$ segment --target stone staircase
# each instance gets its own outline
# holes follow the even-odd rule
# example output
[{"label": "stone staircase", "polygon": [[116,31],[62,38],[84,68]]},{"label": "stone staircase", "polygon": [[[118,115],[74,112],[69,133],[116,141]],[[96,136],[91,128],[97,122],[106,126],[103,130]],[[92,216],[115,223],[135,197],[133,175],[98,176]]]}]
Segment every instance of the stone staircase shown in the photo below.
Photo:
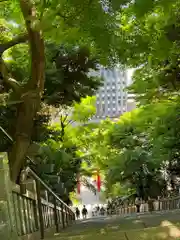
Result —
[{"label": "stone staircase", "polygon": [[163,213],[141,214],[129,217],[128,216],[124,218],[119,216],[90,219],[78,222],[63,232],[55,235],[53,238],[47,240],[106,240],[171,240],[180,239],[180,210],[175,211],[165,212]]}]

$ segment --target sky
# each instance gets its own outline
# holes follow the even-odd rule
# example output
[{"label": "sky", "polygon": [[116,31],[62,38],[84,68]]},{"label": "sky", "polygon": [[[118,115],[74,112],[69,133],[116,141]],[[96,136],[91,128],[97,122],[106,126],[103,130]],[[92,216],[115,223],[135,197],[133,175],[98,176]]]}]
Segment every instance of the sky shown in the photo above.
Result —
[{"label": "sky", "polygon": [[129,86],[132,82],[132,78],[133,72],[136,70],[134,69],[128,69],[127,72],[127,85]]}]

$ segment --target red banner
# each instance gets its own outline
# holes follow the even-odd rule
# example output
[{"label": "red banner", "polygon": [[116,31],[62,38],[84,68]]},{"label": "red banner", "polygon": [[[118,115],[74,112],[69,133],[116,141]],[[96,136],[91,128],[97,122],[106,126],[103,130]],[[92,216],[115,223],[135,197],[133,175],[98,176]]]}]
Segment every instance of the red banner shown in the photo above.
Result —
[{"label": "red banner", "polygon": [[101,190],[101,180],[99,172],[97,172],[97,189],[99,193]]}]

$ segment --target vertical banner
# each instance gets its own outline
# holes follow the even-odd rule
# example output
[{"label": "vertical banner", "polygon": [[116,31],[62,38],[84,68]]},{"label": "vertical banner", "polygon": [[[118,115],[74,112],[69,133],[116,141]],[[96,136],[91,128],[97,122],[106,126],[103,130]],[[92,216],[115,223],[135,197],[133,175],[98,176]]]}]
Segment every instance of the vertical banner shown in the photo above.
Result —
[{"label": "vertical banner", "polygon": [[98,170],[97,173],[97,189],[99,193],[101,190],[101,180],[100,175]]},{"label": "vertical banner", "polygon": [[77,177],[77,192],[79,195],[81,191],[80,178],[80,174],[78,172]]}]

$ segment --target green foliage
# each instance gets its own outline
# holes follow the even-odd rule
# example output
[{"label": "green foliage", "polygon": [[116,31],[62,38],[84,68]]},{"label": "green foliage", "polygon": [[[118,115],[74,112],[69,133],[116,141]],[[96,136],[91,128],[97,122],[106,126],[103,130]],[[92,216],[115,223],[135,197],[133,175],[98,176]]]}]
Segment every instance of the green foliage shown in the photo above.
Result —
[{"label": "green foliage", "polygon": [[153,101],[157,101],[160,99],[175,96],[179,88],[179,9],[180,5],[178,0],[168,1],[137,0],[135,1],[130,1],[125,7],[121,9],[121,12],[118,17],[120,27],[119,32],[120,37],[118,38],[119,44],[119,50],[118,54],[123,65],[132,67],[137,69],[133,78],[133,84],[130,88],[131,92],[136,94],[136,100],[142,104],[150,103]]},{"label": "green foliage", "polygon": [[[114,198],[118,196],[127,196],[134,193],[135,191],[134,189],[130,188],[127,187],[129,186],[124,184],[123,186],[120,182],[116,182],[115,184],[111,185],[107,185],[106,191],[106,195],[109,197]],[[110,181],[109,184],[111,184]]]},{"label": "green foliage", "polygon": [[87,122],[91,117],[95,115],[96,111],[95,105],[96,103],[96,97],[87,97],[83,99],[81,99],[81,104],[76,103],[74,104],[73,109],[72,116],[72,120],[79,122],[84,121],[82,122]]},{"label": "green foliage", "polygon": [[[160,195],[164,195],[168,193],[167,188],[171,185],[175,191],[176,184],[172,176],[179,177],[179,163],[178,165],[179,148],[178,144],[179,140],[178,122],[179,110],[179,100],[177,99],[173,102],[168,100],[159,102],[158,104],[151,104],[135,110],[120,117],[119,121],[114,123],[107,120],[96,125],[87,124],[86,126],[79,126],[75,133],[77,137],[76,140],[79,144],[78,147],[79,151],[86,153],[86,157],[90,162],[91,166],[95,168],[99,168],[101,172],[105,177],[106,192],[108,196],[125,195],[135,192],[145,199],[149,196],[156,197]],[[171,122],[173,118],[175,122]]]},{"label": "green foliage", "polygon": [[[134,0],[108,1],[64,0],[60,2],[56,0],[48,1],[34,1],[34,7],[37,11],[37,18],[32,20],[33,30],[42,31],[45,43],[46,68],[44,72],[45,78],[41,108],[33,119],[35,125],[29,140],[44,143],[39,156],[42,163],[46,159],[45,164],[55,164],[53,175],[59,176],[66,186],[68,195],[76,186],[75,174],[81,172],[88,175],[94,169],[100,168],[105,177],[107,190],[114,194],[124,194],[134,189],[142,198],[147,198],[149,194],[154,197],[163,193],[169,184],[175,189],[176,182],[172,179],[179,177],[179,114],[180,60],[179,43],[180,39],[179,28],[179,16],[180,4],[179,0],[168,1],[164,0]],[[32,75],[30,57],[32,52],[27,43],[10,47],[3,53],[3,49],[7,42],[26,32],[22,11],[18,0],[12,1],[8,0],[0,3],[0,47],[7,70],[6,77],[14,78],[13,83],[7,82],[1,71],[0,80],[0,124],[14,139],[16,130],[15,122],[18,117],[24,91],[28,93]],[[112,65],[118,62],[124,66],[136,69],[133,78],[133,84],[129,87],[130,92],[135,93],[137,102],[142,106],[138,109],[123,115],[118,122],[114,123],[108,119],[98,124],[86,122],[95,114],[95,98],[85,97],[93,94],[100,84],[100,79],[91,76],[91,71],[96,71],[98,64]],[[57,126],[49,127],[52,105],[56,107],[63,107],[67,112],[60,115],[60,122]],[[11,145],[0,132],[1,151],[11,151]],[[14,82],[20,85],[21,91],[14,92]],[[73,106],[70,117],[66,106]],[[60,165],[64,167],[59,173]],[[44,175],[45,170],[38,174]],[[54,185],[49,178],[49,184]]]},{"label": "green foliage", "polygon": [[[36,153],[34,157],[35,165],[34,164],[31,166],[38,175],[65,201],[69,201],[70,193],[74,192],[76,188],[77,184],[77,174],[80,174],[82,177],[82,181],[84,185],[93,191],[96,191],[93,185],[89,183],[88,178],[92,175],[92,171],[86,164],[86,160],[79,147],[79,142],[77,132],[77,130],[80,126],[81,122],[85,123],[95,112],[95,106],[94,108],[95,98],[93,97],[88,97],[80,100],[82,101],[79,104],[75,102],[71,110],[72,115],[67,116],[60,113],[59,122],[55,123],[48,127],[49,137],[45,140],[44,138],[44,143],[41,142],[41,146],[39,152]],[[77,127],[70,125],[76,120]]]},{"label": "green foliage", "polygon": [[38,174],[47,184],[51,186],[52,190],[56,192],[63,200],[67,200],[69,196],[69,193],[73,191],[76,187],[77,182],[76,175],[79,171],[81,164],[81,159],[80,159],[76,157],[76,150],[74,147],[68,148],[66,148],[61,144],[52,140],[50,141],[49,141],[41,147],[39,152],[35,158],[36,165],[31,166],[33,167],[33,168]]},{"label": "green foliage", "polygon": [[[72,105],[73,101],[79,102],[81,98],[92,95],[99,86],[100,84],[100,79],[97,77],[93,77],[90,75],[90,71],[98,71],[97,65],[99,61],[91,56],[88,47],[82,47],[78,48],[77,47],[67,49],[63,47],[54,51],[54,55],[50,60],[51,64],[49,64],[46,72],[45,89],[44,98],[46,103],[57,106],[60,105]],[[48,51],[52,54],[53,46],[55,49],[55,46],[49,44],[47,45]]]},{"label": "green foliage", "polygon": [[[96,52],[101,57],[102,61],[106,62],[109,58],[111,52],[113,53],[115,46],[113,41],[114,31],[116,29],[115,20],[115,15],[108,14],[102,7],[101,2],[97,1],[87,1],[83,0],[71,1],[63,1],[60,3],[57,1],[50,0],[52,1],[45,1],[42,3],[38,1],[35,2],[35,6],[37,10],[39,21],[35,22],[34,25],[37,29],[41,27],[44,33],[45,39],[52,40],[58,44],[62,44],[67,45],[71,44],[72,46],[79,45],[83,45],[90,46],[94,52]],[[9,21],[9,18],[13,23],[11,28],[16,32],[24,30],[24,24],[22,14],[19,5],[19,1],[16,0],[12,2],[8,0],[1,3],[1,8],[0,17]]]},{"label": "green foliage", "polygon": [[[0,38],[0,94],[7,95],[8,101],[4,105],[12,104],[15,112],[13,116],[15,128],[10,132],[15,142],[8,150],[10,151],[9,157],[14,182],[16,180],[24,161],[26,151],[36,135],[38,141],[42,141],[43,136],[39,137],[34,127],[35,124],[39,130],[40,128],[37,115],[45,110],[40,108],[42,102],[58,107],[64,105],[72,105],[73,101],[79,102],[81,98],[92,95],[100,83],[99,79],[92,76],[88,73],[92,70],[97,70],[97,63],[106,65],[117,61],[116,47],[117,45],[114,39],[117,38],[116,29],[116,13],[112,14],[104,9],[103,4],[98,1],[88,1],[84,0],[68,1],[39,1],[8,0],[0,2],[1,35]],[[45,119],[45,123],[40,119],[43,126],[47,125],[49,114],[40,115]],[[25,141],[22,136],[27,136],[28,142],[24,145]],[[11,107],[6,106],[8,112],[12,112]],[[4,121],[7,121],[6,117],[4,111]],[[16,137],[20,135],[19,143]],[[45,70],[45,59],[47,64]],[[111,5],[110,1],[107,5]],[[62,46],[61,50],[58,46]]]},{"label": "green foliage", "polygon": [[[136,100],[139,104],[144,105],[140,109],[121,117],[119,122],[107,127],[105,137],[100,144],[97,135],[93,140],[99,144],[92,144],[100,156],[95,157],[95,161],[101,166],[106,173],[107,187],[113,185],[117,191],[117,184],[123,184],[129,188],[135,189],[143,198],[147,198],[148,194],[154,197],[164,193],[166,188],[171,186],[174,191],[176,187],[176,182],[179,176],[179,89],[179,9],[180,5],[178,0],[168,1],[137,0],[133,1],[125,1],[125,7],[121,9],[121,13],[118,15],[119,27],[120,28],[118,41],[120,61],[123,65],[132,67],[136,69],[133,79],[133,84],[129,87],[130,92],[135,93]],[[101,145],[104,145],[104,155],[101,149]],[[114,188],[108,190],[113,194]],[[114,1],[115,7],[117,11],[118,7]],[[97,161],[98,158],[103,160]]]},{"label": "green foliage", "polygon": [[[39,111],[39,112],[34,120],[34,127],[32,135],[32,141],[39,142],[43,142],[49,138],[51,138],[52,134],[54,134],[53,130],[48,128],[48,126],[51,115],[49,108],[42,106],[41,111]],[[15,121],[17,117],[17,111],[16,106],[12,105],[0,105],[0,125],[12,138],[13,140],[15,129]],[[1,141],[0,148],[0,152],[9,151],[12,145],[12,142],[6,137],[2,131],[0,131],[0,137]]]},{"label": "green foliage", "polygon": [[[46,57],[47,61],[45,75],[45,87],[43,99],[44,102],[49,105],[53,105],[57,107],[64,105],[72,105],[73,101],[79,102],[81,98],[86,97],[87,95],[91,96],[94,92],[100,85],[100,78],[91,76],[90,71],[97,72],[98,59],[92,56],[88,48],[89,47],[79,47],[75,46],[63,47],[64,46],[59,47],[55,44],[49,43],[47,41],[46,48]],[[15,79],[22,83],[26,83],[30,77],[29,74],[29,59],[27,58],[28,52],[28,46],[24,44],[13,48],[10,53],[9,53],[12,59],[8,61],[8,67],[12,69],[12,73]]]}]

